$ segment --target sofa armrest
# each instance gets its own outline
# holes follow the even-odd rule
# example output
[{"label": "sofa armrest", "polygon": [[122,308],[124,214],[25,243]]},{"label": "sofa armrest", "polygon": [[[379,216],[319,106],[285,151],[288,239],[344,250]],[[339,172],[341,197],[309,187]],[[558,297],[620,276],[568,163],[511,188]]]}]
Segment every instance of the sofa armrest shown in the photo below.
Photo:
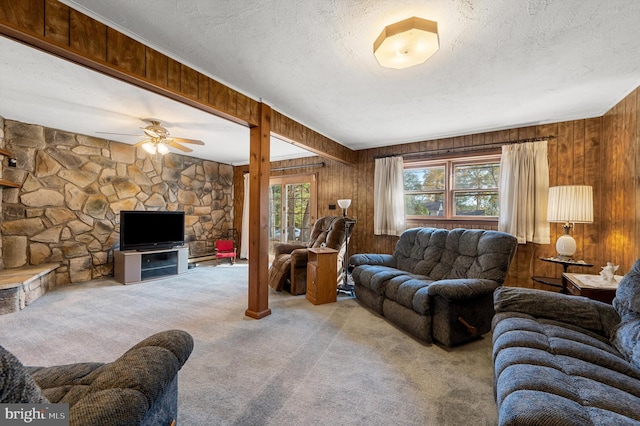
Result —
[{"label": "sofa armrest", "polygon": [[394,268],[397,266],[396,259],[393,255],[387,254],[356,254],[351,256],[349,260],[350,264],[355,266],[366,265],[377,265],[386,266]]},{"label": "sofa armrest", "polygon": [[283,254],[290,254],[295,250],[303,248],[307,248],[307,246],[306,245],[286,243],[276,243],[274,246],[274,253],[275,257],[276,257]]},{"label": "sofa armrest", "polygon": [[127,351],[127,353],[143,347],[151,346],[152,347],[158,347],[169,350],[175,356],[179,363],[179,368],[181,368],[189,357],[193,349],[194,343],[192,336],[187,332],[180,330],[167,330],[155,334],[144,339]]},{"label": "sofa armrest", "polygon": [[536,318],[543,318],[570,324],[586,329],[592,330],[609,337],[612,328],[621,321],[614,308],[608,304],[583,297],[568,295],[541,290],[523,288],[501,287],[494,292],[494,307],[496,314],[504,312],[516,312],[526,314]]},{"label": "sofa armrest", "polygon": [[297,248],[291,252],[291,264],[292,268],[305,266],[308,262],[308,248]]},{"label": "sofa armrest", "polygon": [[486,279],[447,279],[432,282],[428,288],[428,292],[429,296],[440,296],[450,301],[474,298],[493,293],[495,289],[501,285],[495,281]]}]

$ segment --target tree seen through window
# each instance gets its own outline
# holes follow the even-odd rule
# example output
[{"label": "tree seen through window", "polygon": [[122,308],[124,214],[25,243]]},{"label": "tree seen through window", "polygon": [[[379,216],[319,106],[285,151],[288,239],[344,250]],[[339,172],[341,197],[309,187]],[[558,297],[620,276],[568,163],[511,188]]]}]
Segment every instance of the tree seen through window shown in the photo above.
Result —
[{"label": "tree seen through window", "polygon": [[405,204],[405,213],[407,217],[438,217],[442,218],[465,217],[496,217],[499,212],[498,186],[500,169],[499,164],[499,154],[488,157],[464,158],[406,164],[404,174]]}]

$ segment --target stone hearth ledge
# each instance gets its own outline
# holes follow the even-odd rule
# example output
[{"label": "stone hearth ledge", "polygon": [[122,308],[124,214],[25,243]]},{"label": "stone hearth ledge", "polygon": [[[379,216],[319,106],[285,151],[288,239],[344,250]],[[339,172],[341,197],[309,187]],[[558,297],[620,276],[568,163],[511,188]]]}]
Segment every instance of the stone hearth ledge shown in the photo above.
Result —
[{"label": "stone hearth ledge", "polygon": [[15,312],[23,309],[55,286],[55,270],[62,264],[58,263],[49,263],[40,265],[15,268],[11,268],[0,270],[0,315]]}]

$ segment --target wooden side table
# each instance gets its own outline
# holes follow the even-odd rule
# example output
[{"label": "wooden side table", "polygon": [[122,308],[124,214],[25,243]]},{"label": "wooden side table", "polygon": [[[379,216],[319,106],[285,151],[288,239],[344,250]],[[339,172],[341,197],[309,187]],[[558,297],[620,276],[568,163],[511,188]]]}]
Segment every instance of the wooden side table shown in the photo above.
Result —
[{"label": "wooden side table", "polygon": [[327,303],[336,302],[337,298],[337,257],[338,251],[330,248],[310,248],[308,251],[307,276],[307,283],[306,298],[315,305]]},{"label": "wooden side table", "polygon": [[[571,266],[587,267],[591,267],[595,265],[586,262],[582,260],[565,259],[553,258],[545,258],[541,257],[540,260],[547,262],[554,263],[562,265],[563,269],[563,274],[568,272],[568,268]],[[532,280],[536,282],[555,287],[558,287],[562,289],[561,292],[567,295],[567,289],[565,281],[561,278],[537,276],[533,276]]]},{"label": "wooden side table", "polygon": [[587,297],[591,299],[601,301],[610,304],[615,296],[619,281],[623,278],[619,275],[614,275],[616,283],[608,283],[603,281],[600,275],[584,274],[562,273],[562,279],[568,294]]}]

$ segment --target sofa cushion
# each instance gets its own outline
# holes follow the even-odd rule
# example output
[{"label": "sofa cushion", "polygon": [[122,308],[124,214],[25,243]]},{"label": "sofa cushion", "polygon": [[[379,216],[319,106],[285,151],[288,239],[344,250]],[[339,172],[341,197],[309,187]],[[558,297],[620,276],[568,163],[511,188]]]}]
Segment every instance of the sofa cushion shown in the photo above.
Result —
[{"label": "sofa cushion", "polygon": [[413,228],[403,232],[396,245],[394,256],[397,260],[397,268],[414,274],[427,276],[432,280],[472,278],[479,278],[493,280],[500,284],[504,282],[517,243],[514,237],[500,232],[480,230],[458,229],[450,230],[431,228]]},{"label": "sofa cushion", "polygon": [[633,363],[636,367],[640,368],[640,260],[637,260],[630,271],[623,277],[619,284],[613,304],[614,307],[620,315],[621,321],[614,329],[611,338],[612,343],[629,362]]},{"label": "sofa cushion", "polygon": [[40,388],[35,382],[27,370],[19,360],[2,346],[0,346],[0,403],[47,403],[49,402],[43,395]]},{"label": "sofa cushion", "polygon": [[387,283],[384,293],[385,298],[393,301],[405,307],[413,310],[421,315],[429,315],[429,295],[427,289],[431,282],[428,277],[410,274],[403,274],[390,279]]},{"label": "sofa cushion", "polygon": [[398,269],[409,272],[422,275],[430,275],[431,271],[440,261],[447,239],[448,230],[444,229],[424,228],[413,228],[404,231],[397,242],[393,255],[396,259]]},{"label": "sofa cushion", "polygon": [[520,312],[498,313],[494,322],[493,350],[496,393],[501,425],[560,424],[634,424],[640,420],[640,369],[636,369],[615,350],[602,335],[576,326],[553,320],[536,318]]},{"label": "sofa cushion", "polygon": [[444,251],[438,265],[431,272],[430,277],[435,280],[439,280],[447,278],[453,279],[466,278],[470,267],[474,262],[478,254],[478,243],[483,231],[459,229],[455,229],[448,233]]},{"label": "sofa cushion", "polygon": [[[514,363],[529,363],[561,369],[559,362],[564,363],[567,358],[574,358],[583,362],[605,368],[610,373],[616,371],[622,374],[629,375],[640,382],[640,370],[635,369],[627,362],[621,356],[607,341],[600,336],[575,326],[570,326],[554,321],[530,318],[501,316],[498,323],[494,327],[493,345],[494,358],[501,354],[503,360],[494,359],[496,376],[500,374],[501,370]],[[505,354],[517,354],[517,356],[509,356],[504,360]],[[523,349],[514,352],[513,348]],[[542,356],[545,351],[549,356]]]},{"label": "sofa cushion", "polygon": [[623,320],[615,330],[612,339],[612,343],[629,362],[633,363],[636,367],[640,368],[640,316],[631,319],[627,317],[627,318]]},{"label": "sofa cushion", "polygon": [[354,269],[352,276],[356,282],[379,295],[383,296],[388,281],[395,277],[407,275],[406,271],[401,270],[386,266],[378,265],[360,265]]},{"label": "sofa cushion", "polygon": [[397,261],[397,268],[420,275],[430,276],[432,271],[439,263],[446,244],[448,231],[444,229],[426,228],[413,228],[403,232],[402,236],[398,241],[394,252],[394,256]]},{"label": "sofa cushion", "polygon": [[505,313],[512,315],[519,313],[529,318],[544,318],[562,322],[564,327],[576,326],[581,329],[588,329],[608,339],[613,329],[620,321],[620,317],[611,305],[585,298],[546,291],[533,289],[506,287],[502,286],[497,288],[494,293],[494,306],[496,314]]},{"label": "sofa cushion", "polygon": [[613,301],[612,304],[622,319],[627,315],[632,315],[632,317],[640,315],[640,258],[634,264],[631,269],[621,280],[616,291],[616,296]]}]

